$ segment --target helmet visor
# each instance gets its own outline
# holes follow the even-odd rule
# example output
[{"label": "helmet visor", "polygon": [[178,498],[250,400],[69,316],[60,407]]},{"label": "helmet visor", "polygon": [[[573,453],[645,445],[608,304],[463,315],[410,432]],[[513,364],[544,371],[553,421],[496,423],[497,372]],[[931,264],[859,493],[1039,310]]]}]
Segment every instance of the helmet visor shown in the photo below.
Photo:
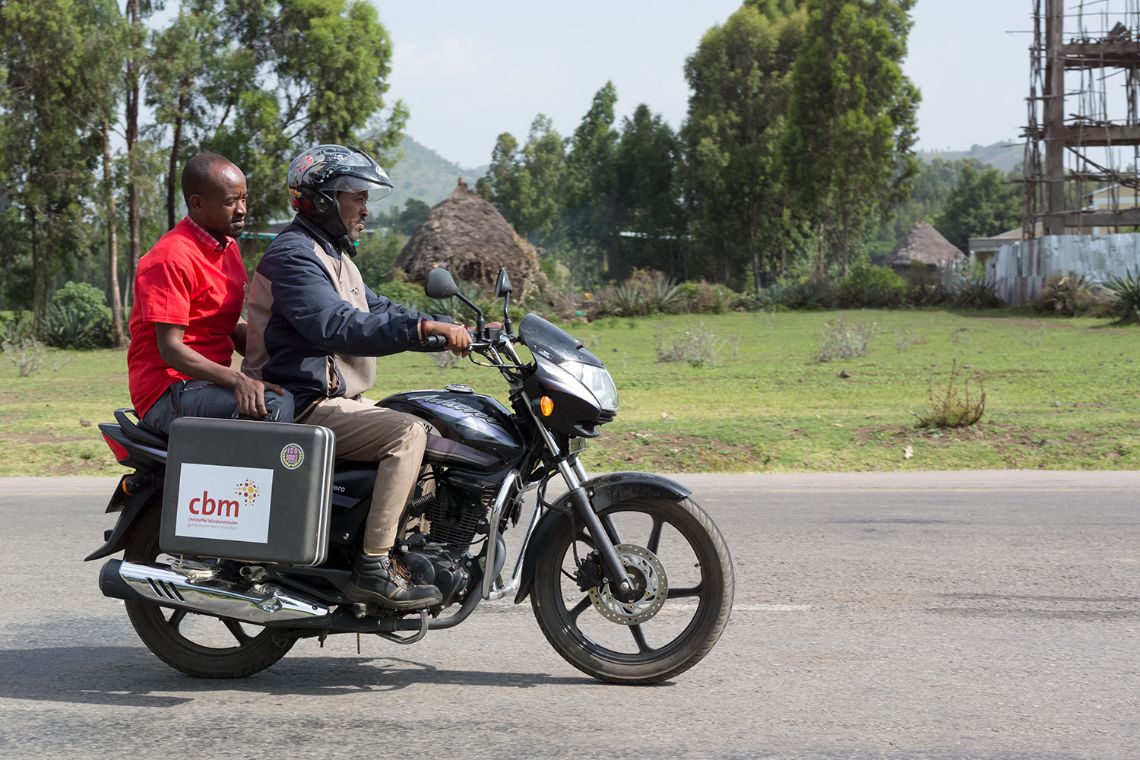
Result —
[{"label": "helmet visor", "polygon": [[371,200],[377,200],[385,197],[393,191],[393,184],[381,168],[377,167],[372,171],[347,174],[342,174],[333,178],[322,185],[321,190],[325,192],[353,192],[368,191]]}]

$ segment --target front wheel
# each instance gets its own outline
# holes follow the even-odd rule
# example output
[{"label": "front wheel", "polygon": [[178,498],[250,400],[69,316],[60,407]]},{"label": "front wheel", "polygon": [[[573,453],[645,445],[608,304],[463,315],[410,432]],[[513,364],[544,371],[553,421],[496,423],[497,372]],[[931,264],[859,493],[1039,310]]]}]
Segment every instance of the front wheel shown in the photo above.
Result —
[{"label": "front wheel", "polygon": [[710,517],[694,501],[645,498],[612,504],[599,514],[636,589],[637,598],[627,602],[614,597],[592,540],[578,521],[565,520],[562,530],[543,548],[536,569],[531,608],[547,640],[563,658],[580,670],[603,681],[625,684],[651,684],[675,677],[700,661],[718,640],[730,616],[734,590],[733,568],[726,543]]},{"label": "front wheel", "polygon": [[[295,643],[296,635],[286,630],[262,627],[190,612],[184,609],[169,609],[147,601],[124,601],[128,615],[137,634],[150,651],[168,665],[191,676],[206,678],[235,678],[249,676],[271,666],[285,655]],[[158,544],[160,511],[158,504],[152,504],[134,527],[125,548],[124,559],[132,562],[149,563],[156,562],[169,563],[170,557],[160,553]]]}]

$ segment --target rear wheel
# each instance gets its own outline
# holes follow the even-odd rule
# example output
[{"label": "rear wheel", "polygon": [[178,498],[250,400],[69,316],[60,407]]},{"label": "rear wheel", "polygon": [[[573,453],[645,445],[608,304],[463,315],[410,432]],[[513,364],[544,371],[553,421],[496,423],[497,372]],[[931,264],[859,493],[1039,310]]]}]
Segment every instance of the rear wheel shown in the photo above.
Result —
[{"label": "rear wheel", "polygon": [[693,501],[650,498],[612,504],[599,514],[636,589],[637,599],[623,603],[612,593],[593,541],[577,522],[573,530],[569,518],[554,539],[543,547],[536,568],[532,605],[538,624],[551,645],[573,666],[602,681],[626,684],[652,684],[675,677],[700,661],[716,643],[729,619],[734,591],[733,567],[725,541],[709,516]]},{"label": "rear wheel", "polygon": [[[267,668],[283,657],[295,643],[296,635],[286,630],[264,627],[196,613],[183,609],[170,609],[146,601],[124,601],[127,613],[137,634],[150,651],[168,665],[191,676],[206,678],[237,678],[251,675]],[[158,504],[153,504],[134,527],[125,547],[124,559],[131,562],[168,564],[172,558],[160,552],[158,544],[160,511]]]}]

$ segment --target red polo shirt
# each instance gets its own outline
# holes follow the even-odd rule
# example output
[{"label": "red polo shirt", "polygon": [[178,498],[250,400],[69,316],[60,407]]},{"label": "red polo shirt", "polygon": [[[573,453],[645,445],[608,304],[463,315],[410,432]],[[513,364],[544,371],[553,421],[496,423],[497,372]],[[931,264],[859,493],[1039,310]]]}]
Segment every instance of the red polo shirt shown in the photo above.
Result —
[{"label": "red polo shirt", "polygon": [[247,277],[236,241],[228,236],[222,244],[190,218],[185,218],[158,241],[139,261],[134,286],[134,299],[129,322],[131,339],[128,354],[129,385],[132,404],[141,418],[173,382],[190,378],[166,365],[158,351],[155,322],[185,327],[184,344],[206,358],[226,367],[231,365],[234,345],[230,336],[240,317],[247,283]]}]

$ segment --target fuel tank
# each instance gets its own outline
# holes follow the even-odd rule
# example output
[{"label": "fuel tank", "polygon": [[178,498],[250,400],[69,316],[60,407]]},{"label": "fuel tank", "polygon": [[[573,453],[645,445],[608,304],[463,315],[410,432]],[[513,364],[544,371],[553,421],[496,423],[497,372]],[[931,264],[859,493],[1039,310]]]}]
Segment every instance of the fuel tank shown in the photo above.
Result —
[{"label": "fuel tank", "polygon": [[444,390],[411,391],[392,395],[380,401],[378,405],[419,416],[432,424],[448,445],[429,445],[429,456],[482,470],[495,470],[520,458],[525,448],[523,438],[508,409],[494,398],[474,393],[469,387],[453,385]]}]

